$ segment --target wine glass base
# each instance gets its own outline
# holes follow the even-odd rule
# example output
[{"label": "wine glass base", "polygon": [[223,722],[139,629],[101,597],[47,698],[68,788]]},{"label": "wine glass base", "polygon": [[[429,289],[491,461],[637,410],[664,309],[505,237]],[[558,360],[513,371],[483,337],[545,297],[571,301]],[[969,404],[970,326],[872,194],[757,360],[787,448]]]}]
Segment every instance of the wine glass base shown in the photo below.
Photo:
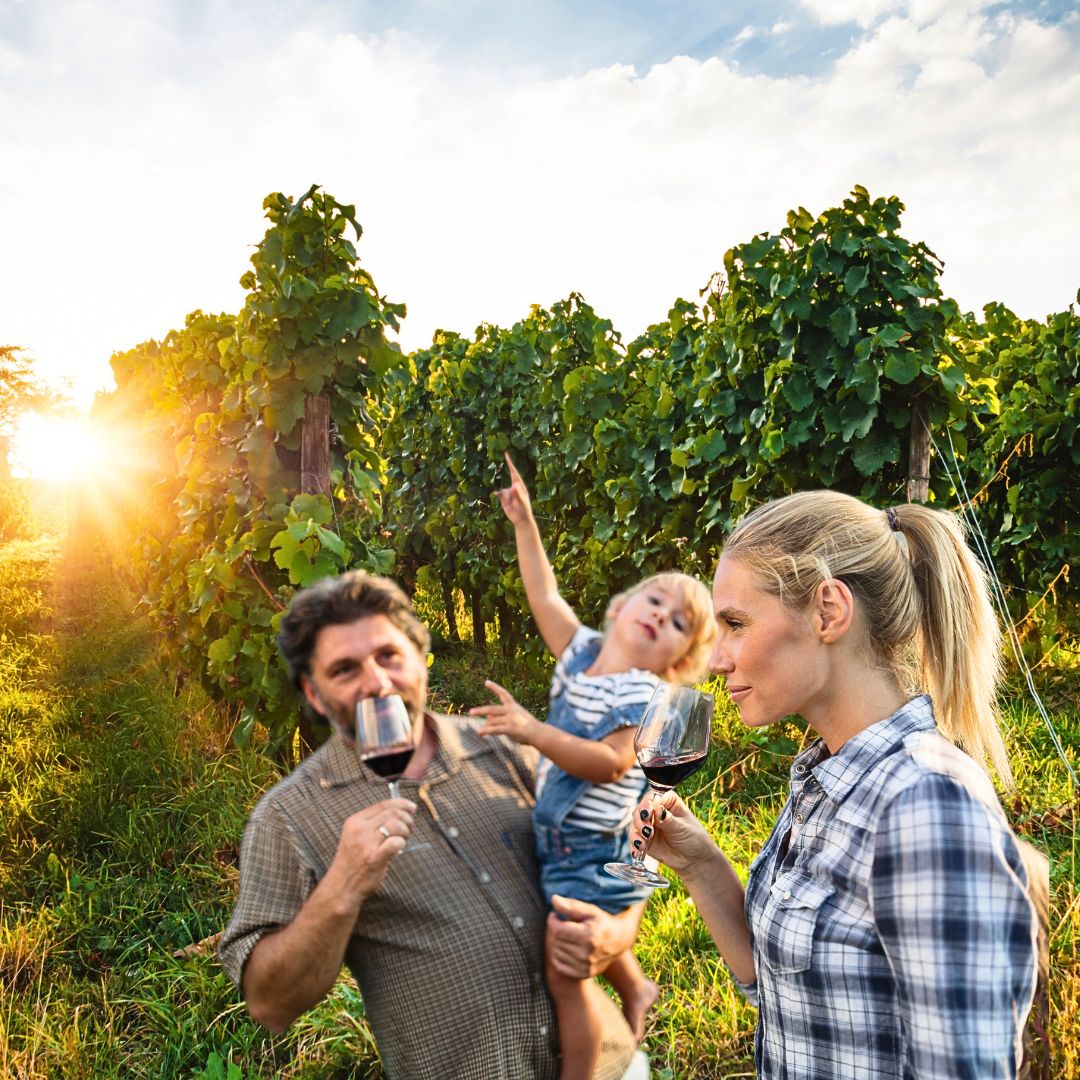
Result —
[{"label": "wine glass base", "polygon": [[643,867],[636,864],[621,862],[609,862],[604,865],[605,871],[613,876],[629,882],[654,888],[665,888],[670,886],[670,882],[665,878]]}]

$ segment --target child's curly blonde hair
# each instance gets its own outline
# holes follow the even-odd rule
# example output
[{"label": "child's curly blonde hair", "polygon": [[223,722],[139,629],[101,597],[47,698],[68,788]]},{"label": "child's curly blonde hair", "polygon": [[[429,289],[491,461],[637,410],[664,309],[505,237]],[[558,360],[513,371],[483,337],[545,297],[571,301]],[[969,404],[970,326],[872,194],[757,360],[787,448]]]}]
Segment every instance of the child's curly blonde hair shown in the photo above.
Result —
[{"label": "child's curly blonde hair", "polygon": [[710,592],[702,582],[692,576],[679,572],[664,572],[649,577],[613,597],[609,602],[605,616],[605,629],[609,626],[616,610],[628,598],[652,586],[658,586],[671,594],[686,613],[689,624],[687,651],[674,667],[681,683],[688,685],[701,681],[707,673],[707,662],[717,637],[718,632],[713,612]]}]

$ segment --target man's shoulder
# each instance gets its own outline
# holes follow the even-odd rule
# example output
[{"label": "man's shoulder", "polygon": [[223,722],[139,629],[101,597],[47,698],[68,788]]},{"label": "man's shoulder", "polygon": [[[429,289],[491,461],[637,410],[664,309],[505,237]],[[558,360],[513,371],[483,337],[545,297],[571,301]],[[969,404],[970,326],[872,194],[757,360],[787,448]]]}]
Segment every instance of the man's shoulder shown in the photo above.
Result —
[{"label": "man's shoulder", "polygon": [[313,786],[318,787],[320,778],[324,776],[326,771],[326,761],[330,751],[328,742],[300,762],[287,774],[265,791],[256,804],[251,815],[251,819],[271,817],[276,813],[308,798]]},{"label": "man's shoulder", "polygon": [[480,735],[479,730],[484,722],[483,718],[452,714],[430,713],[438,726],[453,733],[461,748],[463,760],[472,761],[493,753],[495,757],[489,760],[510,761],[519,775],[528,779],[530,788],[540,755],[532,746],[518,744],[503,735]]}]

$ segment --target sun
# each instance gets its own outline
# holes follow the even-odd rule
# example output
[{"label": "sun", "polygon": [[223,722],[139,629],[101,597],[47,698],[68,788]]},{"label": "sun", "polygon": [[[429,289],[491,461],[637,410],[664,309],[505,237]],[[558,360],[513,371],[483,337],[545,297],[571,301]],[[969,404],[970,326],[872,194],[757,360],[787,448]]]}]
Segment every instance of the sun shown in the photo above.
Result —
[{"label": "sun", "polygon": [[88,420],[80,417],[25,412],[16,422],[11,441],[11,469],[14,476],[69,483],[101,466],[104,458],[102,441]]}]

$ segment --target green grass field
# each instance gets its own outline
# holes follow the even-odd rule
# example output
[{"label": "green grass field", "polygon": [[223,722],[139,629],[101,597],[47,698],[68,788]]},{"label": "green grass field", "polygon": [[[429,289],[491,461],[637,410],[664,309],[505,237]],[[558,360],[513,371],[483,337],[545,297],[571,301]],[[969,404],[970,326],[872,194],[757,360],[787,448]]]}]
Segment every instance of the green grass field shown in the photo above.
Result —
[{"label": "green grass field", "polygon": [[[381,1077],[356,987],[344,977],[327,1000],[282,1036],[271,1036],[252,1023],[205,943],[226,921],[235,885],[237,846],[250,807],[278,775],[268,759],[230,746],[227,714],[155,664],[152,641],[126,589],[90,560],[63,551],[56,539],[0,547],[0,1077],[209,1077]],[[689,899],[677,885],[650,902],[638,950],[644,969],[664,987],[648,1029],[647,1044],[656,1077],[750,1077],[753,1014],[733,988]],[[1076,795],[1032,706],[1015,686],[1006,695],[1007,725],[1018,786],[1004,801],[1015,824],[1052,859],[1051,1026],[1055,1047],[1054,1078],[1080,1077]],[[745,869],[781,806],[788,762],[803,736],[795,726],[749,733],[730,709],[719,714],[710,765],[699,774],[691,802],[738,867]],[[453,712],[487,698],[481,683],[489,672],[536,704],[546,690],[545,671],[500,660],[489,669],[478,658],[437,656],[431,676],[436,706]],[[1068,748],[1078,746],[1080,714],[1075,708],[1076,671],[1058,667],[1048,680],[1053,720]]]}]

